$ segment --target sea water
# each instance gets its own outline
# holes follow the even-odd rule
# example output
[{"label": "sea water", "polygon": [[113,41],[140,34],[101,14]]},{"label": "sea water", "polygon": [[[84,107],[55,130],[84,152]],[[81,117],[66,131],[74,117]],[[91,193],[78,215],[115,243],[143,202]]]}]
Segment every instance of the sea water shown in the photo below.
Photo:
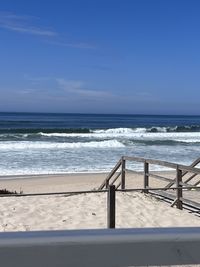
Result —
[{"label": "sea water", "polygon": [[[133,156],[164,160],[188,165],[192,163],[196,158],[200,157],[200,116],[172,116],[132,115],[84,114],[18,113],[0,113],[0,176],[36,174],[50,174],[65,173],[88,172],[106,172],[111,170],[121,156]],[[141,168],[138,164],[131,166],[138,170]]]}]

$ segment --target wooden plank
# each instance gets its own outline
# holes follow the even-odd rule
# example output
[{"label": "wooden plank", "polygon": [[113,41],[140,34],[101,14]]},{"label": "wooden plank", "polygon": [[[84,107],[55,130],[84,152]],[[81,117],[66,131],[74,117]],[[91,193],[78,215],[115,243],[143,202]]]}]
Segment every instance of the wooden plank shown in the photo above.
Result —
[{"label": "wooden plank", "polygon": [[121,185],[121,180],[118,185],[117,184],[116,189],[118,189]]},{"label": "wooden plank", "polygon": [[192,166],[193,167],[199,164],[200,162],[200,157],[198,158],[191,164]]},{"label": "wooden plank", "polygon": [[48,192],[34,193],[28,193],[24,194],[26,193],[18,194],[0,194],[0,197],[21,197],[38,196],[45,196],[62,195],[68,195],[66,196],[70,195],[81,194],[92,193],[96,193],[107,192],[107,190],[83,190],[81,191],[75,191],[59,192],[54,192],[46,193]]},{"label": "wooden plank", "polygon": [[142,171],[136,171],[129,169],[126,168],[126,173],[130,173],[142,175],[145,173]]},{"label": "wooden plank", "polygon": [[194,188],[194,186],[186,183],[184,182],[180,182],[180,185],[185,187],[182,188],[188,187],[191,188]]},{"label": "wooden plank", "polygon": [[110,185],[113,185],[119,177],[121,174],[121,172],[119,172],[112,182],[111,181]]},{"label": "wooden plank", "polygon": [[193,185],[196,186],[199,184],[200,184],[200,180]]},{"label": "wooden plank", "polygon": [[196,209],[199,209],[200,211],[200,203],[198,203],[194,201],[184,198],[182,198],[183,204],[187,204],[186,205]]},{"label": "wooden plank", "polygon": [[172,181],[172,179],[158,175],[157,175],[153,173],[149,173],[149,176],[153,176],[152,177],[157,179],[159,180],[168,181],[166,182]]},{"label": "wooden plank", "polygon": [[169,162],[159,160],[149,159],[137,157],[130,157],[124,156],[123,158],[126,160],[140,162],[144,162],[142,163],[146,162],[150,164],[163,166],[164,167],[168,167],[174,169],[176,169],[176,166],[177,164]]},{"label": "wooden plank", "polygon": [[[119,189],[116,191],[125,192],[143,191],[142,192],[144,191],[144,187],[140,188],[126,189],[123,189],[125,190]],[[151,191],[164,191],[162,190],[166,191],[166,189],[162,187],[146,187]],[[200,187],[189,187],[187,188],[185,187],[183,188],[186,192],[188,188],[188,191],[192,189],[190,188],[194,188],[196,190],[200,190]],[[180,189],[180,186],[179,188],[175,187],[171,188],[168,190],[175,191],[176,189]],[[102,190],[105,192],[108,190]],[[100,192],[102,191],[97,191]]]},{"label": "wooden plank", "polygon": [[[165,167],[172,168],[172,169],[176,169],[177,165],[177,164],[165,161],[151,159],[147,159],[138,157],[130,157],[124,156],[123,158],[126,160],[139,162],[143,162],[144,163],[145,161],[149,163],[149,164],[158,165]],[[188,171],[188,172],[200,174],[200,170],[199,168],[191,167],[192,166],[179,165],[179,169],[183,171]]]},{"label": "wooden plank", "polygon": [[[200,158],[198,158],[190,165],[188,166],[193,167],[194,167],[200,163]],[[184,173],[183,171],[182,177],[186,175],[188,172],[189,171],[185,171]]]},{"label": "wooden plank", "polygon": [[108,188],[107,206],[107,228],[115,228],[115,187],[114,185],[110,185]]},{"label": "wooden plank", "polygon": [[157,190],[159,191],[154,190],[156,191],[152,190],[153,191],[149,190],[150,193],[154,195],[154,194],[160,196],[161,196],[170,200],[174,201],[175,199],[175,195],[173,195],[169,193],[163,191]]},{"label": "wooden plank", "polygon": [[187,171],[193,173],[200,174],[200,169],[199,168],[182,165],[179,165],[179,169],[183,171]]},{"label": "wooden plank", "polygon": [[197,176],[196,172],[195,174],[194,174],[188,178],[185,182],[186,183],[187,183],[193,179],[193,178]]},{"label": "wooden plank", "polygon": [[[192,167],[196,167],[195,166],[200,163],[200,158],[196,159],[191,165],[188,166]],[[174,178],[172,182],[167,185],[166,188],[170,188],[176,181],[176,178]],[[193,178],[198,174],[193,174],[192,176],[185,181],[186,184],[188,182]],[[188,172],[189,171],[186,171],[182,173],[182,177],[186,175]]]},{"label": "wooden plank", "polygon": [[149,186],[149,163],[148,162],[144,162],[144,186],[145,190],[144,188],[144,193],[148,193],[148,189],[147,189]]},{"label": "wooden plank", "polygon": [[114,174],[119,168],[121,166],[122,160],[120,159],[112,170],[108,175],[99,188],[99,190],[103,189],[107,183],[108,186],[108,182]]},{"label": "wooden plank", "polygon": [[[148,159],[137,157],[129,157],[125,156],[120,159],[120,160],[106,178],[99,188],[99,189],[103,189],[106,185],[106,189],[109,183],[109,181],[116,171],[118,170],[122,163],[123,162],[124,166],[126,160],[139,162],[144,163],[146,162],[147,163],[155,165],[158,165],[171,168],[176,170],[177,164],[172,163],[164,161]],[[183,175],[184,175],[188,172],[191,172],[195,174],[195,176],[198,174],[200,174],[200,169],[192,167],[200,162],[200,158],[198,158],[191,166],[179,165],[179,169],[182,170]],[[124,189],[125,187],[125,170],[122,170],[122,181],[121,185]],[[174,182],[170,179],[163,177],[160,176],[160,179],[167,181],[169,181],[173,184]],[[165,188],[170,187],[171,187],[171,185],[169,185]],[[156,178],[155,174],[154,177]]]},{"label": "wooden plank", "polygon": [[172,207],[177,204],[177,198],[175,199],[174,200],[170,206],[171,207]]},{"label": "wooden plank", "polygon": [[146,159],[144,158],[136,157],[124,156],[123,159],[130,161],[134,161],[144,163]]},{"label": "wooden plank", "polygon": [[180,187],[181,188],[177,188],[176,191],[176,196],[177,200],[176,205],[177,208],[182,210],[182,199],[181,201],[182,195],[182,185],[179,183],[182,182],[182,170],[180,170],[178,165],[177,164],[177,168],[176,183],[176,187]]},{"label": "wooden plank", "polygon": [[177,204],[177,199],[175,199],[170,206],[172,207]]},{"label": "wooden plank", "polygon": [[[177,201],[176,197],[173,195],[166,192],[160,191],[154,191],[149,190],[149,191],[152,195],[156,195],[162,197],[163,197],[172,201]],[[195,209],[200,210],[200,203],[184,198],[181,198],[181,199],[183,203],[183,205],[185,205]]]},{"label": "wooden plank", "polygon": [[125,174],[126,162],[124,158],[122,158],[122,163],[121,164],[122,168],[121,175],[121,189],[125,189]]}]

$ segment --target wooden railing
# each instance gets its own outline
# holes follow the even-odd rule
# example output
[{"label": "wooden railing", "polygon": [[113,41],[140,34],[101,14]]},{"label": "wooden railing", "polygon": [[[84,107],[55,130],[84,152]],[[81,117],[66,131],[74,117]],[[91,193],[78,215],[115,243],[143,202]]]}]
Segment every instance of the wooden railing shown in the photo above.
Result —
[{"label": "wooden railing", "polygon": [[[120,187],[120,185],[122,189],[125,189],[125,161],[122,157],[115,166],[103,182],[99,188],[99,190],[106,188],[107,189],[109,185],[114,185],[114,184],[121,176],[121,179],[117,185],[116,184],[116,189]],[[121,170],[118,172],[116,171],[118,171],[121,166]]]},{"label": "wooden railing", "polygon": [[[111,185],[115,185],[117,190],[121,185],[121,189],[124,190],[126,189],[126,172],[137,173],[141,174],[141,172],[126,169],[127,161],[143,163],[143,186],[144,186],[142,191],[145,193],[153,193],[159,195],[159,194],[173,201],[171,205],[172,206],[176,205],[178,209],[182,209],[183,205],[183,200],[186,205],[196,206],[200,209],[200,204],[188,199],[183,199],[183,189],[191,190],[192,189],[200,189],[196,187],[200,182],[200,178],[193,184],[188,184],[198,175],[200,175],[200,169],[195,167],[200,163],[200,157],[196,160],[189,166],[158,160],[141,158],[139,157],[131,157],[123,156],[119,161],[103,182],[100,186],[98,190],[107,189]],[[150,164],[165,167],[172,169],[176,172],[176,178],[171,178],[165,177],[154,172],[150,172]],[[149,185],[149,181],[150,177],[167,182],[169,183],[164,187],[159,189],[159,193],[152,189]],[[171,195],[165,192],[163,192],[173,187],[176,192],[176,196]],[[189,178],[184,181],[183,182],[183,178],[186,174],[190,174]]]},{"label": "wooden railing", "polygon": [[[193,178],[197,176],[197,174],[195,173],[193,174],[183,182],[188,185],[187,183],[193,179]],[[194,167],[198,165],[200,162],[200,158],[196,159],[190,166],[190,167]],[[176,178],[166,186],[166,188],[170,188],[176,181]],[[187,173],[188,175],[188,171],[186,171],[182,173],[182,177],[186,175]],[[200,182],[199,180],[198,182],[193,185],[198,185]]]}]

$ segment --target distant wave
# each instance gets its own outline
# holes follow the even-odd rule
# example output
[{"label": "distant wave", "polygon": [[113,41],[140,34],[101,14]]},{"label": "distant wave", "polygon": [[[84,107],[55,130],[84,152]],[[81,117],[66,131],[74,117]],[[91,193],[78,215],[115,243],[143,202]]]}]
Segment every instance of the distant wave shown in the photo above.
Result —
[{"label": "distant wave", "polygon": [[186,143],[200,143],[200,138],[198,139],[178,139],[174,140],[177,142]]},{"label": "distant wave", "polygon": [[94,133],[99,134],[105,133],[112,134],[128,134],[136,132],[144,132],[147,130],[144,128],[112,128],[110,129],[105,129],[93,130],[90,132]]},{"label": "distant wave", "polygon": [[150,142],[159,144],[166,143],[167,140],[171,146],[175,143],[200,143],[200,131],[189,132],[185,131],[179,132],[180,128],[170,128],[171,130],[165,127],[160,127],[148,128],[142,128],[121,128],[99,129],[76,129],[76,133],[72,128],[67,130],[63,129],[59,131],[59,129],[51,129],[51,131],[46,129],[44,131],[38,132],[35,128],[34,132],[26,133],[27,132],[19,133],[0,133],[0,149],[5,142],[5,144],[15,142],[19,143],[24,141],[27,144],[32,142],[37,144],[41,141],[41,145],[45,146],[46,143],[48,146],[57,144],[58,147],[67,146],[67,145],[72,148],[78,146],[93,146],[94,142],[94,147],[100,145],[104,146],[115,145],[112,147],[116,147],[116,142],[122,146],[124,145],[126,146],[133,145],[133,143],[145,143]]},{"label": "distant wave", "polygon": [[194,125],[190,126],[183,126],[165,127],[147,127],[129,128],[120,128],[106,129],[94,130],[91,132],[98,133],[156,133],[179,132],[200,132],[200,125]]},{"label": "distant wave", "polygon": [[88,139],[86,138],[98,140],[100,139],[102,140],[115,139],[123,140],[142,141],[149,141],[147,140],[156,141],[162,141],[167,140],[181,142],[193,142],[200,142],[200,132],[167,132],[152,132],[138,131],[140,130],[135,131],[131,129],[121,128],[117,128],[119,129],[97,130],[93,131],[93,133],[84,133],[86,134],[78,133],[73,133],[69,134],[63,133],[54,133],[50,134],[46,133],[40,133],[41,136],[49,137],[49,138],[53,137],[72,138],[83,138]]},{"label": "distant wave", "polygon": [[128,140],[123,142],[124,145],[127,146],[145,145],[148,146],[174,146],[183,144],[186,145],[200,144],[200,138],[198,139],[173,139],[175,140],[171,139],[146,139]]},{"label": "distant wave", "polygon": [[183,132],[200,132],[200,125],[187,125],[183,126],[179,126],[167,127],[161,126],[143,127],[121,128],[97,129],[87,128],[56,128],[58,127],[52,128],[4,128],[0,128],[0,134],[37,134],[42,133],[51,136],[51,134],[56,135],[60,134],[60,136],[66,134],[92,133],[103,134],[101,133],[117,134],[121,134],[142,133],[152,133]]},{"label": "distant wave", "polygon": [[66,143],[58,143],[52,142],[54,143],[48,142],[25,142],[27,141],[21,142],[0,142],[0,149],[3,150],[15,150],[34,149],[65,149],[70,148],[68,149],[85,148],[117,148],[124,147],[124,145],[118,141],[116,140],[108,140],[110,141],[90,142],[86,142]]},{"label": "distant wave", "polygon": [[152,127],[149,129],[146,130],[149,132],[200,132],[200,125],[193,125],[189,126],[185,125],[187,126],[183,126],[167,127]]},{"label": "distant wave", "polygon": [[85,133],[90,133],[90,129],[86,128],[0,128],[0,134],[37,134],[41,132],[50,133]]}]

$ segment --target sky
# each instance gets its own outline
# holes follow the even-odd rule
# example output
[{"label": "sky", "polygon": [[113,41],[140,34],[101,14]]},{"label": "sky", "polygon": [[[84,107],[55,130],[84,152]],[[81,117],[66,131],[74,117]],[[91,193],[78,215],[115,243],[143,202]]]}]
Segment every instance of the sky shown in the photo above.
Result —
[{"label": "sky", "polygon": [[196,0],[48,0],[1,0],[0,5],[0,111],[31,112],[101,113],[134,114],[167,114],[200,115],[200,1]]}]

